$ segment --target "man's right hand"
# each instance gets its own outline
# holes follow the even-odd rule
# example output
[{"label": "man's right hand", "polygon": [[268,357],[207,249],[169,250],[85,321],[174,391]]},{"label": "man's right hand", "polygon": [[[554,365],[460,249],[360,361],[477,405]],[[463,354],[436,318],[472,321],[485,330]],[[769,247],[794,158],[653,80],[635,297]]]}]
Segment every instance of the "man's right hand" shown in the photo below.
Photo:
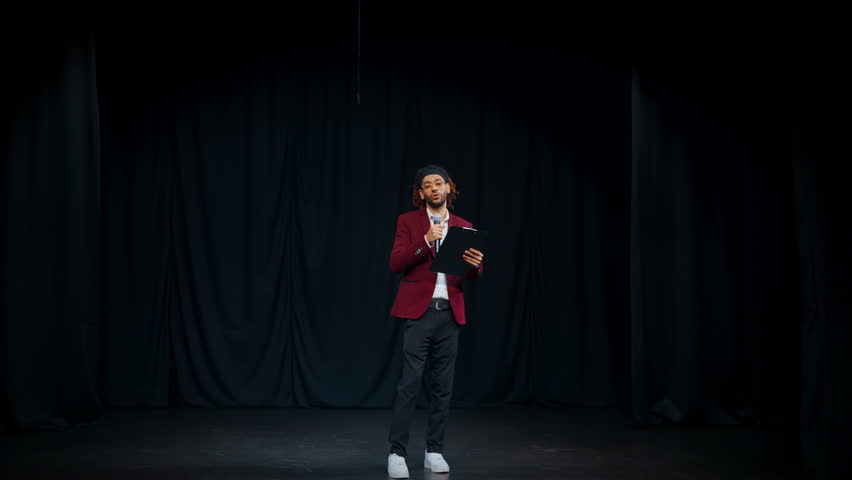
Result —
[{"label": "man's right hand", "polygon": [[428,232],[426,233],[425,238],[428,244],[433,245],[436,239],[443,239],[444,226],[439,224],[433,224]]}]

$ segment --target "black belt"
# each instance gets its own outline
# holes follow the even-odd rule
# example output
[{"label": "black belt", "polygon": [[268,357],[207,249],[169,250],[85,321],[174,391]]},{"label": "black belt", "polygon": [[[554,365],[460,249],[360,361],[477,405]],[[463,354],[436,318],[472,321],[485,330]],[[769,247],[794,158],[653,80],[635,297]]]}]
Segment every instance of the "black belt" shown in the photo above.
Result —
[{"label": "black belt", "polygon": [[450,308],[450,304],[448,300],[440,298],[433,298],[430,303],[430,307],[438,311],[448,310]]}]

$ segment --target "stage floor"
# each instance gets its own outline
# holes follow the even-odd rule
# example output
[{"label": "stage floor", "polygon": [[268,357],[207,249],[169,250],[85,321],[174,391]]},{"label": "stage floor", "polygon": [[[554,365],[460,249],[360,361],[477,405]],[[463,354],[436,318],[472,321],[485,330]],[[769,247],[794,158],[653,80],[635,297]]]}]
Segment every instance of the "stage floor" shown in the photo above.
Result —
[{"label": "stage floor", "polygon": [[[388,410],[308,409],[112,409],[96,424],[65,431],[47,432],[3,432],[0,436],[4,479],[32,478],[143,479],[351,479],[366,480],[386,478]],[[470,480],[483,479],[693,479],[777,479],[796,478],[793,456],[783,454],[790,446],[776,433],[740,426],[633,428],[619,413],[610,410],[525,407],[451,410],[445,453],[451,474],[432,474],[423,468],[426,411],[419,411],[412,428],[408,462],[412,479]]]}]

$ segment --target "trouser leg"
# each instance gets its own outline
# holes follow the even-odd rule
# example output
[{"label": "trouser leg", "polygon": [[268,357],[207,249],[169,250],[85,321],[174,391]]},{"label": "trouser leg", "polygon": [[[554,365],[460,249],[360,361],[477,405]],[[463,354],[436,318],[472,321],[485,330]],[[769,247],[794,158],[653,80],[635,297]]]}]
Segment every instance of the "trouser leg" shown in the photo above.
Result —
[{"label": "trouser leg", "polygon": [[430,413],[427,432],[427,452],[443,453],[445,432],[448,420],[450,403],[453,385],[455,364],[457,355],[458,339],[460,328],[450,312],[442,312],[442,325],[436,330],[433,337],[429,356],[430,370]]},{"label": "trouser leg", "polygon": [[[407,319],[404,328],[403,351],[403,364],[402,373],[398,383],[389,436],[390,452],[405,457],[407,452],[410,425],[416,409],[416,403],[420,388],[423,370],[428,350],[428,326],[423,318],[415,320]],[[428,312],[423,317],[429,316]]]}]

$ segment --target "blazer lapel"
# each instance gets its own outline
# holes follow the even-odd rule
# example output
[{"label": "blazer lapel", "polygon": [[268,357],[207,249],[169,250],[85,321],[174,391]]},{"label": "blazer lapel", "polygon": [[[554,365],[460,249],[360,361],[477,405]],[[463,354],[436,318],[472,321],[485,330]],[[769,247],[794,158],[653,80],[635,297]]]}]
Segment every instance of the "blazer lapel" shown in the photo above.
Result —
[{"label": "blazer lapel", "polygon": [[456,216],[455,215],[451,215],[448,223],[450,224],[447,226],[460,226],[460,225]]},{"label": "blazer lapel", "polygon": [[432,223],[427,212],[425,207],[420,210],[421,221],[421,225],[423,225],[423,230],[421,235],[425,235],[431,227]]}]

